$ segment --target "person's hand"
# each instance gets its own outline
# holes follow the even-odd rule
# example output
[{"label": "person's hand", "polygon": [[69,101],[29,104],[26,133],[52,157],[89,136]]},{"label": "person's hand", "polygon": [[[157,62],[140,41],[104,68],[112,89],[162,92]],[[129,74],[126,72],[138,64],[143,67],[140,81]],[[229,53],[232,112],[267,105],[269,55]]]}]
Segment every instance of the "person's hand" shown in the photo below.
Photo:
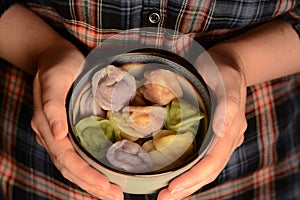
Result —
[{"label": "person's hand", "polygon": [[67,94],[72,84],[80,69],[80,65],[83,63],[84,57],[76,48],[69,44],[64,42],[60,43],[48,49],[39,57],[38,64],[39,69],[35,77],[34,84],[34,111],[31,123],[32,127],[36,133],[37,140],[48,152],[55,166],[59,169],[63,176],[91,194],[102,199],[123,199],[123,193],[119,187],[110,183],[105,176],[94,169],[79,156],[75,151],[67,135],[68,129],[65,103]]},{"label": "person's hand", "polygon": [[[204,53],[198,57],[195,65],[200,73],[208,84],[214,91],[216,93],[217,105],[214,115],[212,124],[214,132],[218,137],[215,145],[203,159],[188,171],[171,181],[168,187],[160,192],[158,198],[160,200],[182,199],[192,194],[205,185],[215,180],[219,174],[226,165],[235,149],[242,144],[247,124],[245,117],[246,85],[242,69],[239,69],[234,59],[230,59],[220,51],[215,51],[211,50],[209,53],[214,62]],[[218,68],[214,67],[216,63]]]}]

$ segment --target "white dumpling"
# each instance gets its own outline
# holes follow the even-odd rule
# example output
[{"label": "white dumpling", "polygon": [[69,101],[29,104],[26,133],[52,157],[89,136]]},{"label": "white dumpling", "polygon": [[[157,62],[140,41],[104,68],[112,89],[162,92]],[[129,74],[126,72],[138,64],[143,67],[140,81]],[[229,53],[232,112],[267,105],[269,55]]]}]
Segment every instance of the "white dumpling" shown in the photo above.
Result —
[{"label": "white dumpling", "polygon": [[118,111],[129,104],[130,100],[135,96],[136,90],[136,83],[135,79],[131,74],[126,71],[112,65],[108,65],[107,67],[101,70],[94,75],[92,79],[92,92],[94,96],[96,102],[101,108],[105,110],[109,110]]},{"label": "white dumpling", "polygon": [[103,111],[100,106],[96,105],[95,100],[93,96],[91,88],[87,89],[82,95],[80,99],[79,110],[79,114],[80,118],[82,118],[86,117],[91,116],[91,115],[104,117],[105,115],[104,109]]}]

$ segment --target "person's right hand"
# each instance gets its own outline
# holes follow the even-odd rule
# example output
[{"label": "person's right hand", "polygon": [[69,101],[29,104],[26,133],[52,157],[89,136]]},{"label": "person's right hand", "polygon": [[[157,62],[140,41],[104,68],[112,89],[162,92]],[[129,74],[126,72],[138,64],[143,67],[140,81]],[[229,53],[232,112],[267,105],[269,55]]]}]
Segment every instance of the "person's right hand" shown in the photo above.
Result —
[{"label": "person's right hand", "polygon": [[67,119],[65,103],[67,94],[74,80],[78,74],[80,67],[84,59],[83,55],[74,47],[68,43],[63,41],[61,44],[56,44],[52,47],[48,49],[39,57],[38,64],[38,71],[35,77],[33,89],[34,101],[34,110],[31,125],[36,134],[37,141],[47,150],[53,162],[65,178],[66,178],[91,194],[102,199],[123,199],[123,193],[119,187],[110,183],[105,176],[93,168],[78,155],[74,149],[67,135],[68,131]]},{"label": "person's right hand", "polygon": [[206,185],[214,181],[225,167],[235,149],[241,145],[244,139],[244,133],[247,126],[247,122],[245,116],[246,92],[246,84],[245,77],[241,68],[235,62],[232,58],[224,53],[223,48],[221,48],[221,51],[213,51],[209,50],[203,53],[196,59],[195,66],[198,71],[215,94],[216,108],[213,114],[212,123],[213,132],[217,137],[212,146],[204,157],[193,167],[170,182],[169,186],[160,192],[158,198],[160,200],[175,200],[184,199]]}]

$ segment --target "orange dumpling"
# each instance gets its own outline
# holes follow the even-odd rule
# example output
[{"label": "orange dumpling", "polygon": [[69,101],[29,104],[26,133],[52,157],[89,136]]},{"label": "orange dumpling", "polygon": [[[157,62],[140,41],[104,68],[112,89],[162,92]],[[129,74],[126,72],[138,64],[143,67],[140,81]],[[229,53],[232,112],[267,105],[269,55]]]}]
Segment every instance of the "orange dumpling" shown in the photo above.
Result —
[{"label": "orange dumpling", "polygon": [[148,71],[144,73],[144,77],[143,84],[140,89],[140,91],[146,99],[153,103],[162,105],[166,105],[176,98],[180,98],[183,96],[183,92],[181,86],[175,73],[171,71],[163,69],[155,69],[157,70]]}]

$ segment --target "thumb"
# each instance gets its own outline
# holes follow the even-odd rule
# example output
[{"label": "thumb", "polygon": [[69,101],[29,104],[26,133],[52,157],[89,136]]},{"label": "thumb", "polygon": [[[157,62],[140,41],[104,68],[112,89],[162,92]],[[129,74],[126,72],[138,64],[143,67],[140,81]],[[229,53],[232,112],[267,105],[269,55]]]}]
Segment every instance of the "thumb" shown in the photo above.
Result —
[{"label": "thumb", "polygon": [[223,79],[223,83],[222,87],[217,87],[217,105],[214,116],[213,121],[213,130],[218,136],[222,137],[230,130],[232,123],[236,117],[242,113],[244,114],[244,109],[245,101],[242,97],[246,91],[245,92],[245,87],[242,80],[242,76],[236,71],[232,69],[228,68],[224,68],[221,72]]},{"label": "thumb", "polygon": [[67,135],[68,131],[67,115],[66,104],[66,98],[69,91],[75,79],[79,73],[81,69],[80,67],[84,59],[84,57],[80,51],[70,43],[63,41],[57,42],[59,43],[53,45],[44,51],[42,55],[39,56],[37,63],[39,67],[37,77],[40,88],[39,90],[41,95],[39,100],[43,111],[45,115],[52,132],[53,136],[57,139],[62,139]]},{"label": "thumb", "polygon": [[230,129],[232,123],[234,119],[238,113],[240,108],[239,103],[239,98],[237,98],[233,96],[227,96],[226,98],[222,98],[218,100],[218,104],[216,108],[213,120],[213,129],[216,135],[220,137],[224,137],[224,136]]},{"label": "thumb", "polygon": [[46,117],[50,126],[53,135],[55,139],[61,139],[65,137],[67,135],[68,131],[68,127],[65,103],[65,98],[56,94],[50,98],[45,98],[43,103],[44,111]]},{"label": "thumb", "polygon": [[41,98],[42,108],[44,113],[47,119],[53,135],[55,139],[62,139],[67,135],[68,131],[67,113],[66,104],[66,98],[69,91],[73,82],[74,78],[73,74],[68,73],[64,73],[63,71],[53,68],[48,71],[42,75],[39,76],[40,80],[39,81],[41,86],[42,100]]}]

